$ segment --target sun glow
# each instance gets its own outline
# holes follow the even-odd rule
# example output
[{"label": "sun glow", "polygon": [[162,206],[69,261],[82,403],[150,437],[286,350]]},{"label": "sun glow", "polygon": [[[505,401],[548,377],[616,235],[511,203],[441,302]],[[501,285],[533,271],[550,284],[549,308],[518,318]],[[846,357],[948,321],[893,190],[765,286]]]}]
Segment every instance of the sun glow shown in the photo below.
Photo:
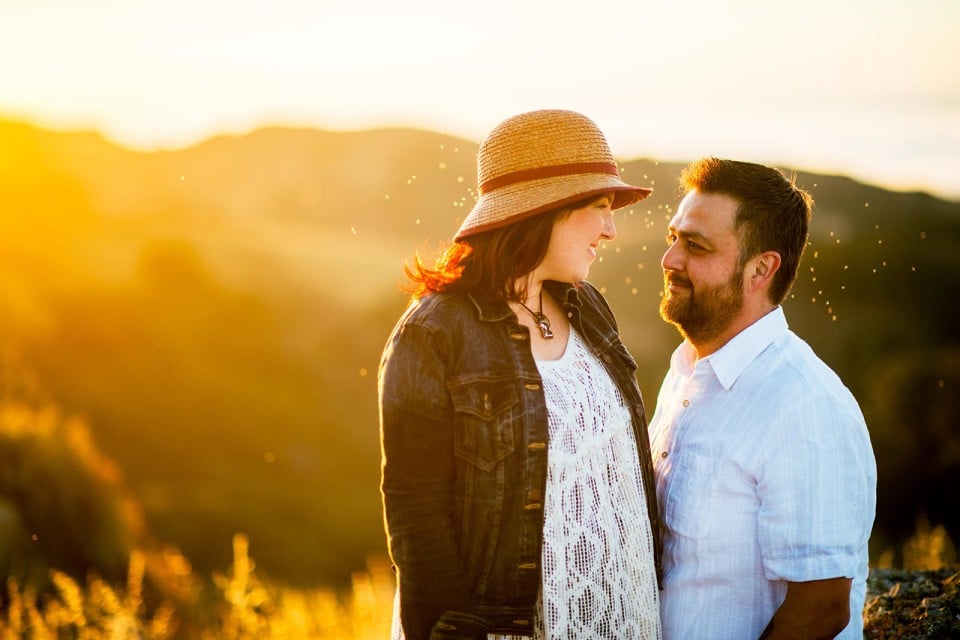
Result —
[{"label": "sun glow", "polygon": [[63,128],[94,128],[125,144],[143,149],[183,146],[215,134],[243,132],[267,124],[349,129],[399,125],[435,129],[476,140],[505,115],[551,105],[582,110],[600,123],[618,155],[683,159],[702,153],[737,155],[825,170],[846,171],[897,186],[925,186],[960,197],[960,184],[942,168],[960,157],[960,5],[949,0],[924,0],[907,6],[887,1],[838,3],[811,0],[786,11],[780,5],[753,0],[687,0],[650,7],[626,0],[611,1],[592,13],[580,3],[489,1],[466,12],[456,3],[423,0],[372,6],[347,0],[260,2],[207,2],[126,3],[104,0],[78,4],[55,0],[3,4],[0,14],[0,115]]}]

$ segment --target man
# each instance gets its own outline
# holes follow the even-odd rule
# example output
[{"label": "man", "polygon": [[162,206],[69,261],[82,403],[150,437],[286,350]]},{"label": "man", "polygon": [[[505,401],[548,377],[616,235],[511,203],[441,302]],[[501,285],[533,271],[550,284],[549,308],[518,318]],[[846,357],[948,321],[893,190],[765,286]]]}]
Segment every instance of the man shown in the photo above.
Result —
[{"label": "man", "polygon": [[660,316],[678,327],[685,340],[675,351],[659,395],[650,430],[665,539],[665,572],[661,604],[664,639],[860,638],[868,561],[867,544],[875,513],[876,466],[868,433],[857,402],[839,379],[787,325],[781,303],[793,283],[806,239],[812,199],[774,169],[755,164],[709,158],[692,163],[680,177],[686,193],[669,226],[668,247],[662,259],[665,287]]}]

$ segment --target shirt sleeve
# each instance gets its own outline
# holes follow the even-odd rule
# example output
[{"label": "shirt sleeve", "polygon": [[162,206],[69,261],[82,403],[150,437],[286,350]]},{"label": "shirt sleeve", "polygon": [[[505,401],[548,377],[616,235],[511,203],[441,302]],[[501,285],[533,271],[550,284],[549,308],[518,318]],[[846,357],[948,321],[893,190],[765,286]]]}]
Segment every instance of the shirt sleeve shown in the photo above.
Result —
[{"label": "shirt sleeve", "polygon": [[872,450],[863,417],[851,395],[809,394],[788,404],[771,426],[773,437],[767,442],[768,450],[758,486],[761,505],[758,520],[760,547],[767,579],[797,582],[843,577],[854,578],[858,573],[862,550],[869,537],[875,513],[876,470]]}]

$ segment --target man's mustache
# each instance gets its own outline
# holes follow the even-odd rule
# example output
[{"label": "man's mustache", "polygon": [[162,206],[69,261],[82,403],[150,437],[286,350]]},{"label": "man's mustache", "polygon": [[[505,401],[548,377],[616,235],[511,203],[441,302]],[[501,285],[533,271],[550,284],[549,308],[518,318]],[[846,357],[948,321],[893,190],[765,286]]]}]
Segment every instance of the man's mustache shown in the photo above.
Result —
[{"label": "man's mustache", "polygon": [[667,285],[678,285],[692,288],[692,283],[690,279],[682,275],[674,273],[664,273],[664,280]]}]

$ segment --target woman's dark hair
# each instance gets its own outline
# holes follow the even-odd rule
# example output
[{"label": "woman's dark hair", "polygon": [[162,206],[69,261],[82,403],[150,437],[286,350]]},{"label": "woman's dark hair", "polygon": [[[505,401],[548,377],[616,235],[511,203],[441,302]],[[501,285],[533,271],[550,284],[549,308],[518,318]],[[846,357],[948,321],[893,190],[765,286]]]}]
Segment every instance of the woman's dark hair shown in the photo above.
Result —
[{"label": "woman's dark hair", "polygon": [[545,257],[554,223],[572,211],[585,206],[598,197],[592,196],[584,200],[495,229],[473,235],[456,242],[441,254],[432,268],[426,265],[418,253],[415,257],[413,267],[406,265],[405,270],[410,282],[404,289],[416,299],[433,292],[472,293],[502,301],[523,300],[526,293],[524,284],[518,280],[535,269]]}]

